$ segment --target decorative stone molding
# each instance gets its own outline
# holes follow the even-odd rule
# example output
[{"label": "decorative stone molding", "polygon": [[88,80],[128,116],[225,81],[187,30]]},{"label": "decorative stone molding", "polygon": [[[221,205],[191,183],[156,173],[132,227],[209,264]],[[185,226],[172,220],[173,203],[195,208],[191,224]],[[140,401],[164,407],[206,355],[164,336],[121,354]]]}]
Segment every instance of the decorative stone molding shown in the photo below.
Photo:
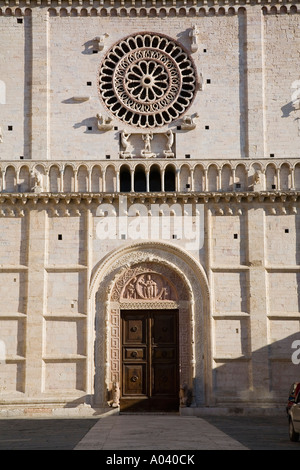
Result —
[{"label": "decorative stone molding", "polygon": [[[166,243],[154,242],[142,242],[121,248],[107,256],[95,269],[90,283],[90,299],[96,298],[96,325],[100,329],[96,336],[98,343],[96,347],[96,361],[107,364],[104,372],[103,368],[97,368],[96,385],[103,380],[111,398],[115,383],[120,382],[120,308],[128,309],[169,308],[179,308],[179,328],[180,334],[179,345],[180,367],[180,383],[187,383],[189,388],[193,388],[193,382],[195,362],[195,345],[202,350],[206,341],[202,337],[204,329],[203,323],[209,314],[209,296],[208,283],[203,268],[187,253],[181,249]],[[174,288],[173,295],[177,295],[180,300],[142,299],[122,299],[131,279],[149,273],[158,281],[163,279],[162,285],[166,284]],[[196,340],[194,331],[196,323],[203,324]],[[203,363],[203,353],[197,350],[200,363]],[[108,346],[104,353],[103,344]],[[198,299],[196,308],[194,299]],[[106,338],[104,342],[103,335],[104,330]]]}]

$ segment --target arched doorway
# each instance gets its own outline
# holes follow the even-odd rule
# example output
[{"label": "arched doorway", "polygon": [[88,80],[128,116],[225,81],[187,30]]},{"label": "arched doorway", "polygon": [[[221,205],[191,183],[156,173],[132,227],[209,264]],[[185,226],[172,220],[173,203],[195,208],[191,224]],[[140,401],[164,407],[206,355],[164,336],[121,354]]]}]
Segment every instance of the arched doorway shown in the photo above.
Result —
[{"label": "arched doorway", "polygon": [[91,300],[95,298],[95,345],[91,354],[95,352],[95,361],[91,372],[94,373],[94,405],[98,407],[112,406],[137,411],[154,410],[165,411],[177,409],[181,406],[193,403],[197,406],[205,403],[208,377],[205,377],[209,355],[205,352],[210,350],[209,337],[205,332],[209,326],[209,305],[208,284],[203,268],[187,253],[176,247],[162,242],[140,242],[112,252],[95,270],[91,286]]}]

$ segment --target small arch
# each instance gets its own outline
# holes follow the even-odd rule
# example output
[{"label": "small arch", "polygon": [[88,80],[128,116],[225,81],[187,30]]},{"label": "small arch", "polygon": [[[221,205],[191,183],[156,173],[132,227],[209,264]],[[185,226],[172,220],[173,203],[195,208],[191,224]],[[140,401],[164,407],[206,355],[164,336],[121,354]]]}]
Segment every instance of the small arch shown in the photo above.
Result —
[{"label": "small arch", "polygon": [[130,8],[129,16],[132,17],[137,17],[137,10],[133,8],[131,10]]},{"label": "small arch", "polygon": [[22,166],[20,169],[19,173],[18,184],[18,191],[23,192],[29,192],[31,188],[31,183],[30,185],[31,179],[29,169],[27,166]]},{"label": "small arch", "polygon": [[88,173],[87,169],[85,165],[81,165],[78,170],[77,174],[77,178],[78,184],[77,182],[79,192],[84,192],[88,191]]},{"label": "small arch", "polygon": [[106,168],[105,175],[105,188],[106,192],[115,192],[116,190],[116,175],[115,168],[111,165],[110,165]]},{"label": "small arch", "polygon": [[208,185],[208,191],[217,191],[218,172],[217,166],[215,165],[210,165],[208,169],[207,179]]},{"label": "small arch", "polygon": [[166,166],[164,177],[164,188],[166,192],[172,192],[176,191],[176,171],[174,166],[170,164]]},{"label": "small arch", "polygon": [[95,165],[94,167],[93,165],[91,176],[91,191],[94,192],[101,192],[102,190],[102,188],[101,169],[99,165]]},{"label": "small arch", "polygon": [[161,8],[159,11],[159,17],[164,18],[167,16],[167,12],[165,8]]},{"label": "small arch", "polygon": [[62,17],[66,17],[68,16],[68,12],[66,8],[61,8],[59,12],[59,16]]},{"label": "small arch", "polygon": [[155,17],[157,16],[157,12],[155,8],[151,8],[149,12],[149,17]]},{"label": "small arch", "polygon": [[276,168],[274,164],[268,164],[266,168],[266,189],[268,190],[272,190],[277,189],[277,188]]},{"label": "small arch", "polygon": [[75,190],[74,185],[74,173],[73,169],[71,165],[66,165],[65,169],[64,170],[64,191],[67,192],[72,192]]},{"label": "small arch", "polygon": [[230,165],[229,164],[225,164],[222,168],[221,173],[221,189],[224,191],[228,191],[232,190],[233,183],[232,178],[232,170]]},{"label": "small arch", "polygon": [[180,170],[180,191],[183,192],[188,190],[190,186],[190,170],[188,165],[182,165],[181,169]]},{"label": "small arch", "polygon": [[160,167],[157,165],[152,165],[150,169],[150,179],[149,184],[150,188],[150,192],[159,192],[162,190],[161,183],[161,176]]},{"label": "small arch", "polygon": [[135,167],[134,178],[134,191],[137,192],[146,192],[147,188],[146,187],[146,176],[144,167],[141,165],[137,165],[136,169]]},{"label": "small arch", "polygon": [[53,164],[50,168],[49,173],[49,184],[50,192],[59,192],[60,190],[60,172],[58,166],[54,165]]},{"label": "small arch", "polygon": [[247,180],[247,172],[245,166],[241,164],[238,164],[235,171],[235,183],[240,185],[239,188],[243,190],[244,190],[248,187]]},{"label": "small arch", "polygon": [[290,13],[292,14],[296,14],[298,10],[296,5],[292,5],[290,8]]},{"label": "small arch", "polygon": [[130,192],[131,190],[131,174],[130,167],[127,165],[122,165],[121,169],[120,170],[120,192]]},{"label": "small arch", "polygon": [[16,183],[17,181],[16,176],[16,172],[14,167],[13,166],[9,166],[6,168],[5,175],[5,188],[6,192],[15,192],[16,190]]},{"label": "small arch", "polygon": [[90,16],[92,17],[96,17],[98,15],[97,10],[96,8],[92,8],[90,12]]},{"label": "small arch", "polygon": [[169,13],[169,15],[167,16],[172,17],[176,17],[176,9],[174,8],[170,8]]},{"label": "small arch", "polygon": [[203,165],[197,165],[194,170],[194,190],[200,192],[204,191],[204,170],[202,166]]},{"label": "small arch", "polygon": [[283,163],[280,168],[280,189],[282,190],[286,190],[290,189],[291,186],[290,181],[290,167],[287,163]]},{"label": "small arch", "polygon": [[57,16],[57,12],[55,8],[49,8],[48,10],[48,14],[50,17],[54,17]]}]

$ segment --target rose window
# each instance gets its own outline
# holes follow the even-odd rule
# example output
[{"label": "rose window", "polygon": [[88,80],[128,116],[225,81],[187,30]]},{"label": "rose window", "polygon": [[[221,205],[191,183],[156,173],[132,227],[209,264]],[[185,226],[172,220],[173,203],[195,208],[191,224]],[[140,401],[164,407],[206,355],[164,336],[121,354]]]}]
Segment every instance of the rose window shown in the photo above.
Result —
[{"label": "rose window", "polygon": [[126,38],[110,49],[101,65],[99,75],[99,89],[101,97],[108,109],[117,117],[128,124],[140,127],[149,127],[162,126],[171,122],[181,116],[187,109],[193,100],[196,87],[196,74],[192,60],[179,44],[168,38],[154,34],[139,34]]}]

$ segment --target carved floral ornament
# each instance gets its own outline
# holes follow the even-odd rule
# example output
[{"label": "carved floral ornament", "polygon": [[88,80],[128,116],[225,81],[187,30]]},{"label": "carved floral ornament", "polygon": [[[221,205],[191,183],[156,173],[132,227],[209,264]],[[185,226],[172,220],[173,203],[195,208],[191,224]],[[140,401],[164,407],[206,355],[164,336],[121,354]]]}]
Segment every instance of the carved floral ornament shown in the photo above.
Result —
[{"label": "carved floral ornament", "polygon": [[101,98],[108,109],[118,118],[127,124],[143,128],[161,126],[165,125],[180,117],[189,107],[193,100],[197,83],[195,67],[192,60],[182,46],[171,39],[164,36],[152,33],[140,33],[125,38],[111,48],[106,55],[99,71],[99,90]]}]

